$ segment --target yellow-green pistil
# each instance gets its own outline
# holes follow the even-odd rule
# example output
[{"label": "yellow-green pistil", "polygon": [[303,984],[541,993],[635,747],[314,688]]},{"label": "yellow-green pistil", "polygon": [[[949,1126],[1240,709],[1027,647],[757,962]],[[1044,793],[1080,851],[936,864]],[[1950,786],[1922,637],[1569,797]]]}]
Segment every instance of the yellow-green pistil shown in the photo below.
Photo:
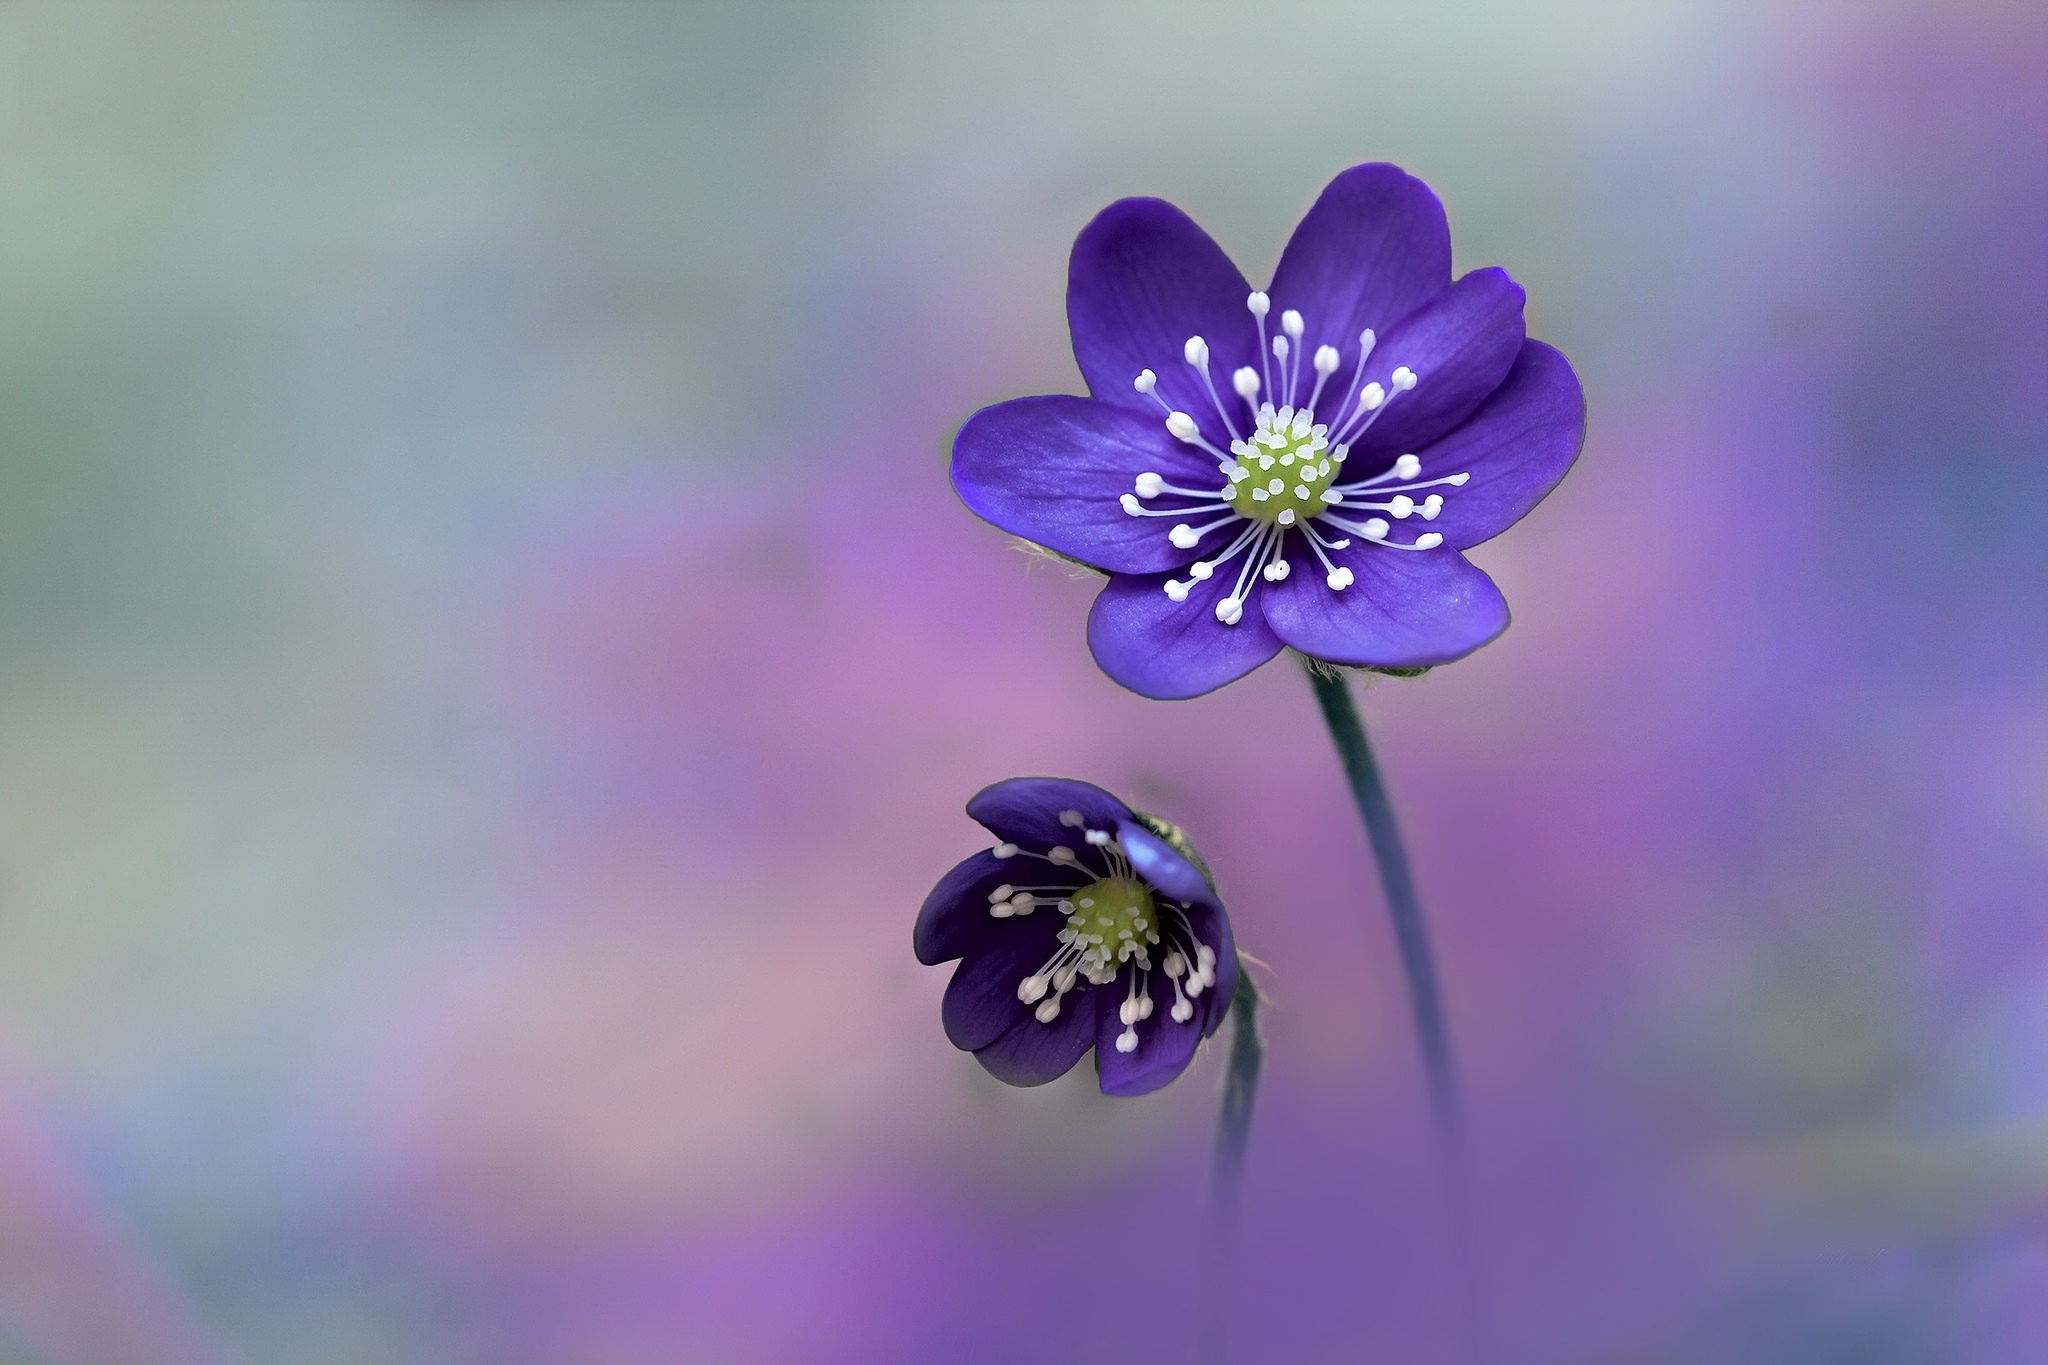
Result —
[{"label": "yellow-green pistil", "polygon": [[1337,498],[1324,496],[1343,463],[1343,451],[1329,448],[1327,427],[1314,423],[1311,412],[1262,406],[1253,435],[1231,443],[1232,463],[1223,470],[1231,482],[1222,493],[1229,507],[1249,519],[1285,526],[1301,523],[1319,514]]},{"label": "yellow-green pistil", "polygon": [[1073,908],[1066,931],[1083,958],[1084,967],[1110,968],[1142,953],[1149,958],[1149,949],[1161,942],[1158,910],[1147,886],[1130,877],[1107,877],[1078,888],[1069,898]]}]

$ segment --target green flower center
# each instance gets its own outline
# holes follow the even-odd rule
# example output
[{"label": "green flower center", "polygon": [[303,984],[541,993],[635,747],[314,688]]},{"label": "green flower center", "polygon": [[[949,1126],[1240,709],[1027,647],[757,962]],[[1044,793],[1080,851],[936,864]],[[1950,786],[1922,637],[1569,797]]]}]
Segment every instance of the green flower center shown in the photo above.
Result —
[{"label": "green flower center", "polygon": [[1314,422],[1312,412],[1263,406],[1250,438],[1231,442],[1232,462],[1222,470],[1230,481],[1221,494],[1231,508],[1248,519],[1285,527],[1304,522],[1328,509],[1324,496],[1342,465],[1343,453],[1330,450],[1327,427]]},{"label": "green flower center", "polygon": [[1135,878],[1113,876],[1094,881],[1071,893],[1067,930],[1071,933],[1073,946],[1082,956],[1084,967],[1111,968],[1161,942],[1159,911],[1148,888]]}]

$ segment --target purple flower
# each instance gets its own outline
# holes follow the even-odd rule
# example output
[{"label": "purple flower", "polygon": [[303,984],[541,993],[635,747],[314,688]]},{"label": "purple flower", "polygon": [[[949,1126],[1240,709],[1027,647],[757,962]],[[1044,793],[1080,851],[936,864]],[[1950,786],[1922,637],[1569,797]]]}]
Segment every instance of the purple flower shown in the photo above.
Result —
[{"label": "purple flower", "polygon": [[1097,786],[1063,778],[1014,778],[985,788],[966,807],[1000,842],[954,867],[925,899],[914,932],[914,953],[926,966],[961,958],[944,996],[942,1018],[949,1039],[1002,1081],[1021,1086],[1042,1084],[1066,1073],[1094,1046],[1101,1091],[1129,1097],[1160,1089],[1186,1069],[1201,1040],[1219,1028],[1235,992],[1239,967],[1227,916],[1211,885],[1177,829],[1136,812]]},{"label": "purple flower", "polygon": [[951,476],[966,505],[994,525],[1110,575],[1089,616],[1089,644],[1100,666],[1121,685],[1157,699],[1193,697],[1244,675],[1286,646],[1334,664],[1407,669],[1449,662],[1496,638],[1510,619],[1500,590],[1460,553],[1514,524],[1562,478],[1583,444],[1585,405],[1577,378],[1561,353],[1525,336],[1522,289],[1498,268],[1452,278],[1448,220],[1430,188],[1392,165],[1370,163],[1340,173],[1295,230],[1265,291],[1253,291],[1223,252],[1186,214],[1158,199],[1124,199],[1104,210],[1078,236],[1070,262],[1068,311],[1075,354],[1092,398],[1057,395],[1018,399],[978,411],[956,437]]}]

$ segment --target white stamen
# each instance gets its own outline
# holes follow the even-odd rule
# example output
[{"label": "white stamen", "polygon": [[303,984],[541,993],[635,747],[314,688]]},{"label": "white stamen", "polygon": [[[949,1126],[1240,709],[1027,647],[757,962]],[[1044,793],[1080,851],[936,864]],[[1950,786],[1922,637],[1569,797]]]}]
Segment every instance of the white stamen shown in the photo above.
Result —
[{"label": "white stamen", "polygon": [[1267,582],[1278,582],[1287,578],[1290,572],[1290,564],[1286,559],[1280,558],[1266,565],[1262,571],[1262,575]]},{"label": "white stamen", "polygon": [[1047,856],[1053,862],[1057,864],[1069,864],[1076,861],[1076,855],[1073,849],[1064,845],[1057,845],[1050,849]]},{"label": "white stamen", "polygon": [[989,893],[988,899],[992,903],[1000,901],[1007,901],[1014,893],[1016,889],[1013,885],[1005,883],[999,886]]},{"label": "white stamen", "polygon": [[1281,326],[1284,332],[1298,343],[1304,333],[1305,325],[1303,315],[1297,310],[1289,309],[1282,312]]},{"label": "white stamen", "polygon": [[1060,997],[1055,996],[1040,1003],[1034,1012],[1036,1019],[1041,1023],[1050,1023],[1057,1017],[1060,1011]]},{"label": "white stamen", "polygon": [[1186,999],[1178,999],[1170,1011],[1170,1016],[1176,1022],[1185,1024],[1191,1019],[1194,1012],[1194,1005]]},{"label": "white stamen", "polygon": [[1415,507],[1413,499],[1404,494],[1394,496],[1386,508],[1396,520],[1402,520],[1413,514]]},{"label": "white stamen", "polygon": [[1385,400],[1385,389],[1376,381],[1366,385],[1359,395],[1358,408],[1360,412],[1370,412],[1379,408]]},{"label": "white stamen", "polygon": [[1243,601],[1233,596],[1227,596],[1217,602],[1215,609],[1216,618],[1225,625],[1235,625],[1242,617]]},{"label": "white stamen", "polygon": [[1009,842],[998,843],[992,851],[992,855],[998,859],[1008,859],[1016,856],[1020,850],[1017,844]]},{"label": "white stamen", "polygon": [[1254,291],[1249,294],[1247,301],[1247,308],[1255,317],[1262,319],[1266,317],[1270,309],[1270,298],[1264,291]]},{"label": "white stamen", "polygon": [[1131,516],[1141,516],[1145,514],[1145,510],[1140,504],[1137,497],[1129,492],[1120,496],[1120,504],[1125,513]]},{"label": "white stamen", "polygon": [[1338,351],[1333,347],[1326,344],[1318,346],[1313,357],[1313,366],[1318,373],[1325,376],[1333,374],[1338,367],[1340,359]]},{"label": "white stamen", "polygon": [[1421,462],[1415,454],[1404,454],[1394,462],[1393,471],[1395,477],[1404,480],[1413,479],[1419,475],[1421,468]]},{"label": "white stamen", "polygon": [[1201,439],[1198,426],[1192,417],[1182,411],[1174,411],[1168,415],[1165,425],[1170,434],[1185,443],[1193,443]]},{"label": "white stamen", "polygon": [[1134,389],[1139,393],[1149,395],[1153,393],[1156,387],[1157,377],[1155,373],[1148,368],[1141,371],[1133,382]]},{"label": "white stamen", "polygon": [[1187,599],[1191,585],[1176,579],[1168,579],[1164,585],[1164,590],[1169,599],[1176,602],[1183,602]]},{"label": "white stamen", "polygon": [[1419,550],[1427,550],[1436,548],[1443,543],[1443,537],[1440,533],[1428,532],[1421,535],[1416,541],[1413,547]]},{"label": "white stamen", "polygon": [[1158,497],[1164,489],[1164,482],[1162,476],[1155,472],[1144,472],[1135,477],[1135,491],[1138,497],[1149,499]]},{"label": "white stamen", "polygon": [[1192,549],[1199,543],[1200,533],[1185,522],[1174,526],[1169,533],[1169,540],[1177,549]]},{"label": "white stamen", "polygon": [[1085,826],[1085,818],[1078,810],[1069,809],[1061,811],[1058,817],[1060,825],[1071,828],[1079,828]]},{"label": "white stamen", "polygon": [[1209,355],[1209,349],[1205,339],[1198,335],[1188,337],[1184,345],[1184,358],[1189,365],[1198,367],[1207,365]]},{"label": "white stamen", "polygon": [[1233,375],[1233,387],[1236,393],[1249,404],[1254,404],[1260,389],[1260,379],[1258,373],[1247,365],[1235,371]]},{"label": "white stamen", "polygon": [[1326,584],[1332,591],[1341,591],[1353,583],[1354,577],[1351,569],[1347,567],[1338,567],[1330,572],[1326,577]]},{"label": "white stamen", "polygon": [[[1108,845],[1111,841],[1112,835],[1106,830],[1089,829],[1085,834],[1085,841],[1092,846],[1099,848]],[[1084,906],[1092,904],[1092,900],[1085,899],[1081,902]]]},{"label": "white stamen", "polygon": [[1406,366],[1395,368],[1390,378],[1393,385],[1396,389],[1403,391],[1414,389],[1417,382],[1417,375]]},{"label": "white stamen", "polygon": [[1213,572],[1214,565],[1206,561],[1197,561],[1189,566],[1190,577],[1195,580],[1207,580]]},{"label": "white stamen", "polygon": [[1127,1028],[1117,1036],[1115,1046],[1120,1053],[1127,1054],[1134,1052],[1138,1045],[1138,1038],[1133,1028]]},{"label": "white stamen", "polygon": [[1046,977],[1034,974],[1023,979],[1017,989],[1017,996],[1021,1003],[1032,1004],[1043,998],[1049,985]]}]

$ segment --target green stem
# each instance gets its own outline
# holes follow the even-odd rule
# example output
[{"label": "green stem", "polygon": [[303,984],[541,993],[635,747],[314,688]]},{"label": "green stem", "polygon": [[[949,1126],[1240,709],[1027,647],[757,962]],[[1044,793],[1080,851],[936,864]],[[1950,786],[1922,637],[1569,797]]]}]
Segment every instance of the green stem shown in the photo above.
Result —
[{"label": "green stem", "polygon": [[1303,660],[1371,844],[1392,921],[1443,1158],[1452,1216],[1452,1246],[1463,1301],[1459,1324],[1468,1360],[1490,1359],[1487,1295],[1484,1289],[1464,1139],[1462,1099],[1441,986],[1412,871],[1388,793],[1346,680]]},{"label": "green stem", "polygon": [[1237,1231],[1238,1191],[1245,1159],[1264,1050],[1256,1019],[1261,998],[1242,959],[1231,1005],[1233,1035],[1219,1115],[1214,1158],[1202,1357],[1206,1365],[1224,1365],[1230,1354],[1231,1273]]}]

